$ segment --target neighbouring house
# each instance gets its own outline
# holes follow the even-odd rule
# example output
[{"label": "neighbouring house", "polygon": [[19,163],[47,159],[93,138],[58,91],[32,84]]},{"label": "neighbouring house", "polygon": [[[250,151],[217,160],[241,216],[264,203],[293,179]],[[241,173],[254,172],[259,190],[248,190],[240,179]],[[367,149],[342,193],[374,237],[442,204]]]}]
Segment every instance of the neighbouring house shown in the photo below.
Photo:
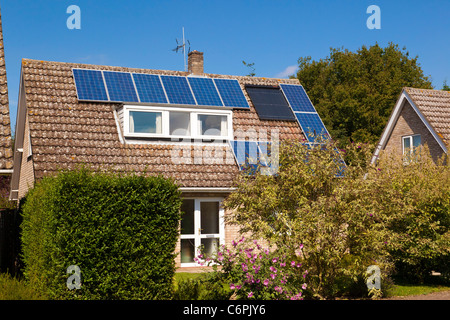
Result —
[{"label": "neighbouring house", "polygon": [[450,142],[450,91],[412,88],[404,87],[386,126],[372,158],[372,163],[376,162],[381,152],[394,153],[405,156],[406,161],[414,152],[414,148],[424,145],[428,146],[431,156],[435,162],[444,154],[448,154],[448,149]]},{"label": "neighbouring house", "polygon": [[0,17],[0,197],[3,199],[8,199],[9,195],[9,191],[10,181],[13,170],[13,160],[12,143],[10,119],[9,106],[8,91],[6,71],[4,47],[1,19],[1,14]]},{"label": "neighbouring house", "polygon": [[176,264],[180,267],[198,266],[194,260],[195,250],[202,245],[208,253],[221,244],[228,244],[238,236],[238,228],[224,224],[224,217],[228,214],[221,205],[224,198],[234,190],[234,180],[244,167],[257,161],[264,167],[272,169],[270,160],[273,155],[269,151],[274,141],[288,139],[305,140],[305,143],[314,143],[314,138],[323,133],[328,134],[319,116],[298,80],[212,74],[204,72],[203,52],[191,51],[188,57],[188,71],[155,70],[22,59],[14,157],[14,171],[11,184],[11,199],[17,200],[23,197],[36,181],[47,175],[55,174],[60,169],[72,169],[81,164],[87,164],[97,169],[104,168],[119,172],[146,174],[161,174],[175,179],[183,195],[183,216]]}]

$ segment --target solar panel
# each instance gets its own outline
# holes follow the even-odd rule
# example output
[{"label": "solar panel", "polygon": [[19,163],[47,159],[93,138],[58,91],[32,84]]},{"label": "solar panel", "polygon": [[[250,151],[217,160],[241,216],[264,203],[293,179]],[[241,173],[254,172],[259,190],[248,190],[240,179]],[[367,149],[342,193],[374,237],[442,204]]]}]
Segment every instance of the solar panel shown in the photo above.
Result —
[{"label": "solar panel", "polygon": [[313,113],[295,112],[295,114],[301,126],[303,131],[307,138],[309,142],[315,142],[315,140],[321,136],[326,139],[328,137],[328,133],[322,121],[317,113]]},{"label": "solar panel", "polygon": [[198,105],[215,106],[223,106],[222,102],[215,86],[211,78],[203,78],[187,77],[188,80],[195,97]]},{"label": "solar panel", "polygon": [[284,93],[286,97],[294,112],[316,112],[316,111],[304,89],[302,85],[297,85],[279,84]]},{"label": "solar panel", "polygon": [[77,94],[79,100],[105,101],[108,101],[108,97],[102,75],[101,71],[94,70],[78,69],[73,69],[73,73],[76,86]]},{"label": "solar panel", "polygon": [[110,101],[131,102],[139,102],[133,82],[132,78],[130,73],[119,72],[107,71],[103,71],[104,76],[106,85],[108,90]]},{"label": "solar panel", "polygon": [[164,87],[170,104],[175,104],[196,105],[196,103],[188,83],[186,77],[174,76],[168,76],[162,75],[161,78]]},{"label": "solar panel", "polygon": [[132,75],[134,80],[139,97],[141,102],[154,103],[168,103],[160,79],[158,75],[144,74],[133,73]]},{"label": "solar panel", "polygon": [[230,141],[230,142],[240,169],[240,170],[244,170],[250,166],[256,166],[258,161],[259,153],[257,142],[253,141],[235,140]]},{"label": "solar panel", "polygon": [[246,86],[246,90],[255,108],[258,115],[261,120],[288,120],[295,121],[296,119],[293,113],[291,108],[287,102],[282,92],[277,88],[261,86]]},{"label": "solar panel", "polygon": [[248,103],[240,86],[237,80],[233,79],[214,79],[214,83],[215,83],[223,102],[226,107],[249,108]]}]

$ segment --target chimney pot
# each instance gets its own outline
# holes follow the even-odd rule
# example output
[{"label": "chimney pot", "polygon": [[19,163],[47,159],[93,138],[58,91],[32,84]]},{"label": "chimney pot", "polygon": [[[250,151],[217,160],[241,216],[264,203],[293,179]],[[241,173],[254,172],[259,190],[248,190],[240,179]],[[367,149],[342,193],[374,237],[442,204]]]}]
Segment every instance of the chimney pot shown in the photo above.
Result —
[{"label": "chimney pot", "polygon": [[203,52],[200,52],[196,50],[192,51],[188,54],[188,72],[195,75],[201,75],[204,73],[203,58]]}]

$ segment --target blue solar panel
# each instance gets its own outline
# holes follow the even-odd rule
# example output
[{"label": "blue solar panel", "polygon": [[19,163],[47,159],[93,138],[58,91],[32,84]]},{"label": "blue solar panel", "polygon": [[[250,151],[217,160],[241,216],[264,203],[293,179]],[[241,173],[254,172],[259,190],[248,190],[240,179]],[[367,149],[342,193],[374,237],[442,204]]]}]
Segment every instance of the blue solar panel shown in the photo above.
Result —
[{"label": "blue solar panel", "polygon": [[294,112],[316,112],[316,111],[305,91],[301,85],[294,85],[280,84],[280,88],[281,87],[286,97]]},{"label": "blue solar panel", "polygon": [[122,72],[103,71],[103,73],[108,91],[110,100],[111,101],[139,102],[134,85],[132,79],[131,74]]},{"label": "blue solar panel", "polygon": [[232,146],[236,159],[240,168],[240,170],[244,170],[250,166],[256,166],[258,161],[259,153],[257,142],[253,141],[246,141],[232,140],[230,142]]},{"label": "blue solar panel", "polygon": [[173,104],[177,104],[196,105],[196,103],[188,83],[186,77],[174,76],[166,76],[162,75],[161,79],[169,100],[169,103]]},{"label": "blue solar panel", "polygon": [[317,113],[310,113],[296,112],[295,114],[301,126],[303,131],[309,142],[315,142],[315,140],[321,136],[324,140],[328,138],[328,133],[322,121]]},{"label": "blue solar panel", "polygon": [[94,70],[78,69],[73,69],[73,73],[78,97],[79,100],[107,101],[108,101],[108,98],[103,79],[101,71]]},{"label": "blue solar panel", "polygon": [[198,105],[215,106],[223,106],[223,105],[216,88],[211,78],[201,78],[187,77],[188,80],[195,97]]},{"label": "blue solar panel", "polygon": [[233,79],[213,79],[216,85],[225,106],[230,107],[245,108],[249,108],[248,103],[240,86],[237,80]]},{"label": "blue solar panel", "polygon": [[154,103],[168,103],[161,83],[160,79],[158,75],[145,74],[141,74],[133,73],[133,77],[139,97],[141,102]]}]

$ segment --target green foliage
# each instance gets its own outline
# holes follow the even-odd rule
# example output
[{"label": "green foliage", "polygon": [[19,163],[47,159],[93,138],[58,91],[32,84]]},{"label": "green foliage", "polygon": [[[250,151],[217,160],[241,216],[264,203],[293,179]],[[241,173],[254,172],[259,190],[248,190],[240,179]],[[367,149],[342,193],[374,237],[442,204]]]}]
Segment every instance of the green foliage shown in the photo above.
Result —
[{"label": "green foliage", "polygon": [[256,75],[255,70],[254,64],[256,63],[252,62],[254,63],[248,63],[244,61],[241,62],[245,65],[245,66],[249,68],[249,74],[247,74],[247,76],[254,77]]},{"label": "green foliage", "polygon": [[[276,175],[270,176],[260,174],[240,176],[237,182],[237,191],[226,198],[225,207],[234,210],[227,222],[240,226],[242,233],[248,233],[254,238],[263,238],[278,247],[295,247],[304,244],[303,262],[309,273],[308,286],[316,298],[330,298],[339,295],[348,295],[352,292],[368,292],[363,280],[368,266],[374,264],[380,268],[383,281],[387,281],[395,266],[404,264],[410,269],[414,266],[420,266],[420,272],[426,274],[432,267],[449,265],[436,262],[449,257],[449,214],[450,210],[449,165],[436,165],[425,149],[415,162],[405,165],[402,158],[389,161],[381,159],[377,166],[370,165],[373,146],[369,144],[350,143],[337,154],[335,142],[331,141],[324,145],[311,148],[294,141],[286,141],[280,144],[279,169]],[[343,177],[337,178],[336,174],[339,170],[340,154],[344,157],[347,164]]]},{"label": "green foliage", "polygon": [[[175,271],[174,252],[178,236],[181,200],[177,186],[171,181],[160,177],[147,177],[134,175],[122,176],[109,173],[92,172],[84,167],[76,171],[62,172],[55,177],[47,177],[39,181],[34,188],[29,191],[23,208],[22,239],[25,268],[24,273],[32,288],[47,295],[50,299],[166,299],[171,298],[173,289],[172,279]],[[81,290],[69,290],[65,284],[69,276],[66,271],[70,265],[77,265],[81,270]]]},{"label": "green foliage", "polygon": [[299,66],[297,77],[305,88],[310,98],[334,139],[339,139],[342,146],[350,141],[364,141],[374,143],[378,140],[403,87],[432,88],[429,78],[424,75],[418,62],[418,57],[411,58],[404,47],[401,51],[398,46],[391,43],[384,49],[377,44],[370,47],[363,46],[355,52],[351,52],[346,49],[335,49],[331,48],[329,57],[312,62],[311,57],[303,57],[298,60]]},{"label": "green foliage", "polygon": [[174,300],[227,300],[231,298],[232,293],[227,284],[219,274],[212,272],[198,274],[194,277],[182,278],[178,279],[176,288],[174,294]]},{"label": "green foliage", "polygon": [[213,265],[215,277],[228,284],[233,293],[234,299],[281,300],[299,300],[303,299],[302,295],[307,286],[305,279],[308,272],[302,268],[301,259],[303,246],[298,247],[297,250],[285,246],[274,248],[260,246],[256,240],[252,241],[243,238],[237,242],[233,241],[232,247],[221,246],[221,247],[214,256],[205,258],[203,254],[196,258],[204,263],[205,260],[208,265]]},{"label": "green foliage", "polygon": [[43,296],[28,286],[26,282],[17,278],[12,278],[9,274],[5,273],[0,273],[0,300],[41,300],[45,298]]},{"label": "green foliage", "polygon": [[426,146],[415,151],[418,155],[414,161],[405,164],[400,156],[392,155],[386,155],[381,158],[379,165],[382,169],[378,176],[381,192],[397,193],[398,202],[390,201],[391,211],[396,211],[394,217],[389,226],[394,233],[395,239],[389,246],[390,253],[395,261],[398,275],[408,279],[423,282],[424,278],[430,274],[432,270],[441,272],[445,275],[449,274],[450,248],[450,187],[450,170],[448,156],[444,155],[437,166],[433,161]]},{"label": "green foliage", "polygon": [[447,82],[445,79],[444,81],[442,90],[446,91],[450,91],[450,86],[446,84],[448,83]]}]

